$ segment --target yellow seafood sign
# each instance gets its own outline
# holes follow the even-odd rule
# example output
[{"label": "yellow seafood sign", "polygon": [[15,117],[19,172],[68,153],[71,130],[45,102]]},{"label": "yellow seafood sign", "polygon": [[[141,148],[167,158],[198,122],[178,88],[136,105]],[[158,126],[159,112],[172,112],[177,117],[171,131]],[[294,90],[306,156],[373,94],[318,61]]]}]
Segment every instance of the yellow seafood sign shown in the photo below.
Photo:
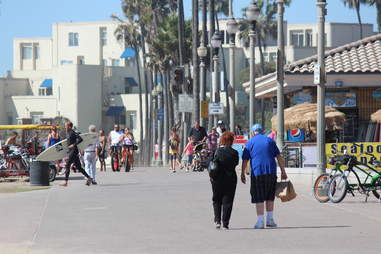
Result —
[{"label": "yellow seafood sign", "polygon": [[[371,142],[369,143],[356,143],[356,146],[352,143],[330,143],[326,144],[326,148],[327,162],[330,157],[331,157],[335,155],[343,155],[347,150],[347,154],[354,155],[356,156],[358,160],[365,164],[369,163],[372,158],[372,156],[367,154],[373,154],[376,158],[376,160],[381,160],[381,142]],[[328,164],[328,168],[333,166]]]}]

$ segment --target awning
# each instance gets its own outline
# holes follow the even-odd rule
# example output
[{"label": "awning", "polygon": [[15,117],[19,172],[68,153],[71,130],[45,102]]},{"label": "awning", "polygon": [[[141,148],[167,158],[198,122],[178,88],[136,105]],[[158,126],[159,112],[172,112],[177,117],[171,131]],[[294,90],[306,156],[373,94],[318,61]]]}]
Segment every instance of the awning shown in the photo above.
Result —
[{"label": "awning", "polygon": [[126,77],[125,79],[128,85],[131,86],[138,86],[138,84],[135,80],[134,78],[130,77]]},{"label": "awning", "polygon": [[106,113],[107,116],[117,116],[121,114],[125,109],[125,107],[123,106],[111,106]]},{"label": "awning", "polygon": [[130,48],[126,48],[122,54],[120,58],[131,58],[135,57],[136,53],[134,49]]},{"label": "awning", "polygon": [[53,84],[53,83],[52,79],[46,79],[41,83],[40,88],[52,88]]}]

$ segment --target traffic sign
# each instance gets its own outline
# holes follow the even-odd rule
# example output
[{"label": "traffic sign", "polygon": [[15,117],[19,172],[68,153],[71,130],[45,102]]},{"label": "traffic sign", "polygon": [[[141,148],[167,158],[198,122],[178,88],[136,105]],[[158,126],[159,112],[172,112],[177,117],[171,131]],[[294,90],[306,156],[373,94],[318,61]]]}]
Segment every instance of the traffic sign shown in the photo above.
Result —
[{"label": "traffic sign", "polygon": [[209,103],[209,114],[212,115],[220,115],[224,114],[224,107],[222,103]]},{"label": "traffic sign", "polygon": [[180,94],[179,97],[179,112],[188,112],[192,113],[193,111],[193,97],[189,95],[185,94]]},{"label": "traffic sign", "polygon": [[208,106],[209,105],[208,101],[201,101],[201,118],[207,118],[209,117],[209,113]]},{"label": "traffic sign", "polygon": [[315,64],[314,67],[314,83],[315,85],[319,85],[320,83],[321,76],[321,72],[320,65],[319,64]]}]

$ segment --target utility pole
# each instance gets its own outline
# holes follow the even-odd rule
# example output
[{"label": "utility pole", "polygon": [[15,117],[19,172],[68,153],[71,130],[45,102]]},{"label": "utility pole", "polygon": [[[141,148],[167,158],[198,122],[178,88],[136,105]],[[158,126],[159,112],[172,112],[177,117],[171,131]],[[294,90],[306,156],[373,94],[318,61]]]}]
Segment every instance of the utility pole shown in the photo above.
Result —
[{"label": "utility pole", "polygon": [[284,65],[285,61],[284,59],[285,55],[284,34],[284,28],[283,24],[284,18],[284,0],[277,0],[278,12],[278,18],[277,31],[278,43],[277,66],[277,133],[276,137],[278,148],[283,152],[284,142]]},{"label": "utility pole", "polygon": [[[209,0],[209,42],[211,42],[211,40],[215,32],[215,0]],[[210,44],[210,70],[212,74],[214,70],[215,70],[213,58],[214,52],[213,53],[214,50]],[[208,129],[210,130],[213,126],[215,116],[211,115],[209,115]],[[213,85],[211,88],[210,94],[211,102],[215,92],[213,89]]]},{"label": "utility pole", "polygon": [[322,173],[326,173],[326,162],[325,139],[325,85],[326,81],[325,66],[325,17],[327,13],[326,6],[327,5],[326,0],[317,0],[318,29],[318,64],[320,76],[319,84],[317,88],[317,109],[318,113],[317,124],[317,135],[318,157],[318,170]]}]

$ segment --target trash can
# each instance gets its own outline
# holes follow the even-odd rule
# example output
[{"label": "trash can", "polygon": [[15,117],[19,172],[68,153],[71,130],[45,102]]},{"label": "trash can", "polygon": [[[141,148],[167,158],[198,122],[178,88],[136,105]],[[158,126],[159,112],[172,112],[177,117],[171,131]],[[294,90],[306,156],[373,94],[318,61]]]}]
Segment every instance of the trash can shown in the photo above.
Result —
[{"label": "trash can", "polygon": [[30,173],[29,171],[30,177],[30,185],[35,186],[49,186],[49,174],[50,170],[49,166],[49,162],[41,161],[32,161],[30,164]]}]

